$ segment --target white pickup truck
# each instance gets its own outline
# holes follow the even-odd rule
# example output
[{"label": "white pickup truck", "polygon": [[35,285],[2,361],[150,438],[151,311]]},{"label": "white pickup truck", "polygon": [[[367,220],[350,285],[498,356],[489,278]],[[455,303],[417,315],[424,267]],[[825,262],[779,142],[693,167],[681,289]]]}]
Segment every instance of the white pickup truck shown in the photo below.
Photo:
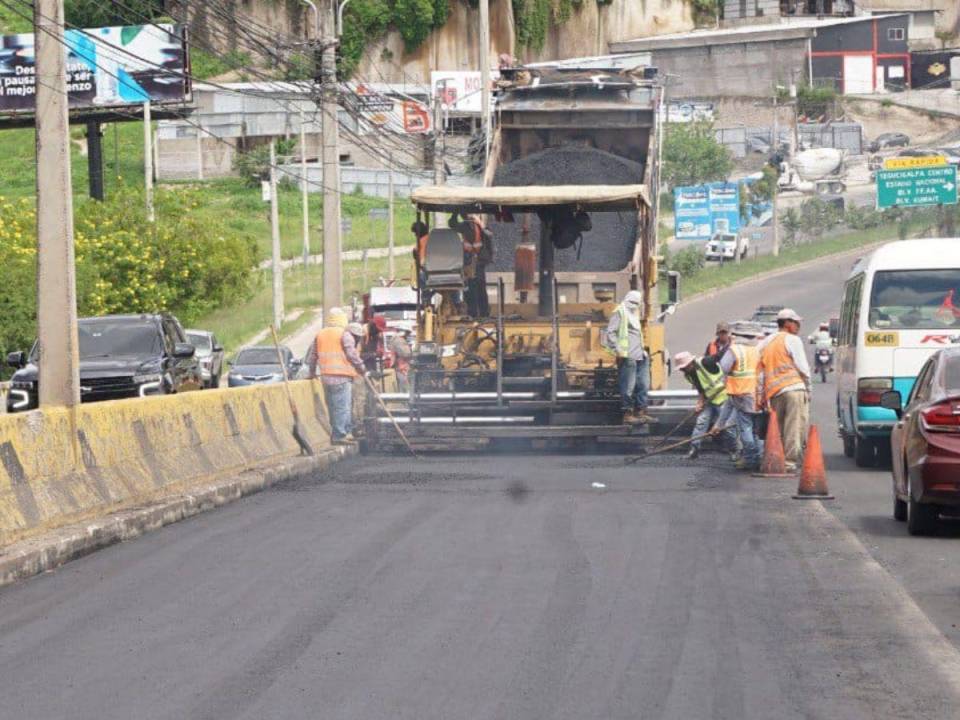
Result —
[{"label": "white pickup truck", "polygon": [[[735,260],[737,249],[737,235],[728,233],[716,233],[707,243],[705,247],[705,259],[708,261],[718,261]],[[745,236],[740,238],[740,258],[745,258],[749,250],[749,239]]]}]

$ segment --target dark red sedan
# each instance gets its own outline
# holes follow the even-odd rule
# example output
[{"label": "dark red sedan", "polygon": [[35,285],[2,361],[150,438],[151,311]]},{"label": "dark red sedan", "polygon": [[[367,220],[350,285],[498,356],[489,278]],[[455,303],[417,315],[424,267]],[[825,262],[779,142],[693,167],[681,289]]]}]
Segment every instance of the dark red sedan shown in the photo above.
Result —
[{"label": "dark red sedan", "polygon": [[928,535],[936,532],[939,515],[947,508],[960,508],[960,346],[937,351],[924,365],[905,404],[897,391],[885,392],[881,400],[882,405],[897,412],[899,419],[891,434],[894,516],[899,521],[907,520],[910,535]]}]

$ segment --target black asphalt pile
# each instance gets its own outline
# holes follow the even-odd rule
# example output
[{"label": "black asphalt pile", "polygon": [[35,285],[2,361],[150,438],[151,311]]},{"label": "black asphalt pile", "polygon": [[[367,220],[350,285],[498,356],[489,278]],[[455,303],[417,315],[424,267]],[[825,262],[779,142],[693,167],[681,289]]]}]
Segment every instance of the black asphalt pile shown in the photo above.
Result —
[{"label": "black asphalt pile", "polygon": [[[548,149],[502,166],[496,172],[493,183],[497,186],[563,185],[615,185],[640,183],[643,177],[644,165],[604,151],[582,147],[564,147]],[[590,271],[597,272],[622,270],[630,262],[637,234],[636,213],[605,213],[595,212],[591,214],[593,230],[585,233],[578,259],[578,246],[555,252],[556,271]],[[515,246],[522,241],[523,217],[517,216],[514,223],[493,223],[495,253],[493,269],[497,271],[513,271]],[[527,240],[536,244],[539,238],[539,219],[533,214],[529,219]]]}]

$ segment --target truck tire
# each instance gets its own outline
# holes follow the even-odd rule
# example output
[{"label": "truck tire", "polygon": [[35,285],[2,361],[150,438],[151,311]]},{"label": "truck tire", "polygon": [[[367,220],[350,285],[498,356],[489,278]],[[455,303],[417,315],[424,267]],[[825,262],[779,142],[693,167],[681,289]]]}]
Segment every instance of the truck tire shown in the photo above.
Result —
[{"label": "truck tire", "polygon": [[854,443],[855,443],[854,458],[856,466],[862,468],[867,468],[874,467],[875,463],[875,444],[872,440],[855,436]]}]

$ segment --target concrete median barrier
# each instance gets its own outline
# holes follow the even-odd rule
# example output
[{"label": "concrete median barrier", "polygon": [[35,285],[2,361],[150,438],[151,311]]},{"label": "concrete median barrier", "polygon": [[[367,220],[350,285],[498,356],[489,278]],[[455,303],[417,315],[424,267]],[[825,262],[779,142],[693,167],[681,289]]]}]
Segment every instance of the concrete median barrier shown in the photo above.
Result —
[{"label": "concrete median barrier", "polygon": [[[108,516],[168,507],[141,527],[172,520],[252,491],[279,479],[274,469],[287,467],[289,475],[300,474],[343,455],[331,447],[321,385],[313,381],[291,382],[291,390],[300,415],[302,429],[319,457],[299,460],[300,449],[292,434],[294,420],[286,394],[282,384],[227,390],[212,390],[173,396],[85,404],[73,410],[55,409],[0,416],[0,564],[18,553],[13,545],[37,545],[40,535],[60,535],[66,526],[84,526],[88,530]],[[15,568],[0,568],[0,583]]]}]

